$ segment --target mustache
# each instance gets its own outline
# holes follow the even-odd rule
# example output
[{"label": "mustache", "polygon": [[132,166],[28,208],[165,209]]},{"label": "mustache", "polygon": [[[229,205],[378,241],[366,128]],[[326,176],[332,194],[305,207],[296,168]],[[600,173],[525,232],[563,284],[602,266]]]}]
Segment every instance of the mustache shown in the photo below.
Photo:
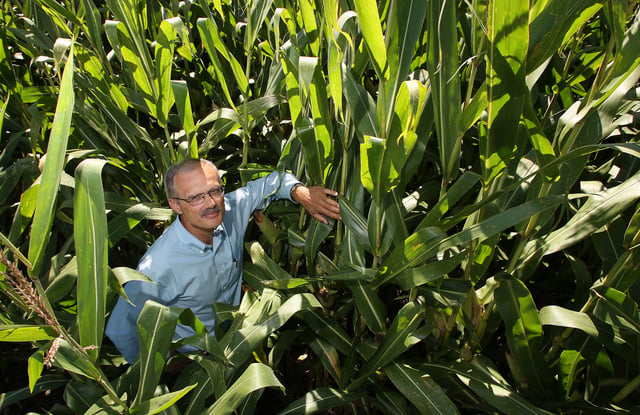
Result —
[{"label": "mustache", "polygon": [[217,212],[221,212],[221,207],[217,206],[213,207],[207,208],[200,212],[200,216],[202,217],[209,214]]}]

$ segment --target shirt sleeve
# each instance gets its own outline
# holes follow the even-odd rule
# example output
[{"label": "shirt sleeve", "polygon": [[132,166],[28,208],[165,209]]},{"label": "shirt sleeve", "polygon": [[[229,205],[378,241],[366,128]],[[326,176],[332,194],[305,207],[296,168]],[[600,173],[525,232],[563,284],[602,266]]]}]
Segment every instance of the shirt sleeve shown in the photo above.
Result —
[{"label": "shirt sleeve", "polygon": [[158,284],[153,282],[139,281],[129,281],[124,287],[125,292],[131,303],[127,302],[124,298],[119,298],[117,303],[108,321],[105,333],[124,357],[127,362],[132,363],[138,356],[140,348],[138,335],[137,322],[139,316],[147,300],[152,300],[162,304],[169,304],[174,296],[174,292],[164,284]]},{"label": "shirt sleeve", "polygon": [[245,188],[245,196],[250,203],[251,207],[251,211],[264,208],[268,204],[275,200],[286,199],[295,202],[291,197],[291,191],[294,186],[298,184],[302,184],[293,174],[286,172],[282,173],[275,171],[268,175],[253,181],[250,181]]}]

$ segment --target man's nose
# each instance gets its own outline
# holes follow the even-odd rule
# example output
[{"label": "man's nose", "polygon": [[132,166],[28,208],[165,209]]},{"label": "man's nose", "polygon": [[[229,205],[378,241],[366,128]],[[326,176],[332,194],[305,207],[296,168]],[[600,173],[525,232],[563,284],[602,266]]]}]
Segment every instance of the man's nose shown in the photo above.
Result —
[{"label": "man's nose", "polygon": [[205,193],[205,201],[210,201],[213,205],[214,207],[217,206],[217,202],[215,198],[211,195],[209,193]]}]

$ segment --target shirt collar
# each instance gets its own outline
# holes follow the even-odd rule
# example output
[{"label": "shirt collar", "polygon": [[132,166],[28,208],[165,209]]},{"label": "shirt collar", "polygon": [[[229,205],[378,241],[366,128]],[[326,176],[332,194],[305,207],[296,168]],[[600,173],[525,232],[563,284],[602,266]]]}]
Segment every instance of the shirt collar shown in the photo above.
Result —
[{"label": "shirt collar", "polygon": [[174,221],[174,225],[176,228],[176,233],[181,243],[186,247],[202,252],[208,251],[212,250],[213,244],[218,239],[222,236],[226,234],[226,230],[223,223],[222,223],[215,228],[213,236],[212,244],[206,244],[190,233],[184,226],[181,222],[179,217]]}]

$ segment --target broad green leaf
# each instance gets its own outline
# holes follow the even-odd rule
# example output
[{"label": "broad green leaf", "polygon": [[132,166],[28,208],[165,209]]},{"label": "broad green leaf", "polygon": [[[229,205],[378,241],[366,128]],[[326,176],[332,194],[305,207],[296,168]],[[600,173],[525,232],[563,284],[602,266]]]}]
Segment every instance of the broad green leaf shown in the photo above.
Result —
[{"label": "broad green leaf", "polygon": [[[420,82],[415,80],[404,82],[398,86],[397,95],[392,114],[392,119],[389,123],[388,130],[388,138],[386,143],[385,162],[391,165],[390,171],[396,171],[401,173],[415,146],[418,138],[418,126],[429,95],[429,89]],[[399,176],[391,181],[391,189],[397,188],[401,180]]]},{"label": "broad green leaf", "polygon": [[55,339],[59,335],[54,327],[47,325],[4,325],[0,325],[0,341],[7,342],[30,342]]},{"label": "broad green leaf", "polygon": [[54,365],[69,372],[78,374],[96,381],[105,377],[95,365],[91,359],[84,350],[81,350],[77,345],[73,345],[63,338],[61,338],[60,344],[55,357]]},{"label": "broad green leaf", "polygon": [[490,2],[488,9],[488,27],[489,49],[487,57],[487,97],[488,101],[486,134],[480,133],[480,157],[482,161],[484,185],[486,186],[503,171],[517,150],[516,138],[524,100],[526,96],[525,70],[526,50],[528,42],[528,18],[529,6],[528,2],[519,0],[500,0]]},{"label": "broad green leaf", "polygon": [[[535,114],[531,103],[529,99],[524,99],[523,116],[522,120],[528,131],[530,139],[535,151],[537,161],[539,166],[545,166],[554,161],[556,157],[553,147],[546,136]],[[560,172],[559,167],[555,167],[542,170],[543,177],[546,181],[553,182],[558,180]]]},{"label": "broad green leaf", "polygon": [[434,206],[428,212],[417,227],[418,229],[430,226],[436,226],[440,220],[446,213],[452,209],[461,198],[469,193],[480,180],[481,176],[471,171],[465,171],[453,184],[444,195],[442,195]]},{"label": "broad green leaf", "polygon": [[223,92],[229,106],[234,107],[234,102],[231,96],[227,82],[225,81],[224,72],[218,56],[216,45],[220,42],[216,42],[216,36],[218,30],[213,20],[205,18],[199,18],[196,23],[204,46],[210,57],[214,72],[218,80]]},{"label": "broad green leaf", "polygon": [[304,415],[312,413],[329,413],[330,410],[342,407],[363,397],[360,393],[347,392],[338,390],[331,388],[318,388],[308,392],[303,396],[295,401],[278,414],[281,415]]},{"label": "broad green leaf", "polygon": [[562,350],[559,360],[559,379],[565,393],[563,398],[569,399],[573,391],[573,386],[576,381],[579,381],[580,374],[587,366],[586,360],[578,350]]},{"label": "broad green leaf", "polygon": [[[16,85],[16,78],[13,72],[11,65],[10,53],[7,47],[7,40],[3,35],[0,39],[0,80],[4,86],[5,84],[10,91],[14,90]],[[7,99],[2,107],[4,108],[9,101],[10,95],[11,94],[7,94]],[[4,112],[2,115],[2,120],[4,120]]]},{"label": "broad green leaf", "polygon": [[[9,93],[0,110],[0,131],[2,128],[3,122],[5,117],[6,111],[8,107],[11,96]],[[0,42],[0,58],[1,60],[4,54],[5,56],[4,43],[1,39]],[[2,73],[5,69],[3,64],[0,64],[0,77],[4,77]],[[4,148],[7,145],[3,145]]]},{"label": "broad green leaf", "polygon": [[316,20],[316,14],[317,12],[315,2],[312,0],[299,0],[298,4],[299,8],[299,16],[301,19],[304,32],[305,31],[307,38],[308,46],[313,56],[319,56],[321,37],[319,34],[318,24]]},{"label": "broad green leaf", "polygon": [[314,219],[307,230],[306,241],[304,252],[310,275],[315,275],[314,266],[316,258],[320,246],[329,235],[332,229],[332,225],[322,223]]},{"label": "broad green leaf", "polygon": [[389,166],[384,164],[385,160],[386,140],[377,137],[365,136],[364,143],[360,144],[361,167],[360,176],[364,187],[373,197],[376,204],[380,204],[384,196],[390,189],[390,182],[398,177],[399,172],[389,170]]},{"label": "broad green leaf", "polygon": [[532,71],[541,65],[567,41],[570,37],[602,8],[603,1],[599,0],[579,0],[573,1],[569,4],[562,0],[551,0],[538,5],[532,14],[530,23],[527,65],[528,71]]},{"label": "broad green leaf", "polygon": [[105,395],[99,399],[88,408],[84,414],[87,415],[100,415],[107,414],[114,415],[123,413],[127,410],[119,403],[114,401],[111,396]]},{"label": "broad green leaf", "polygon": [[75,413],[84,413],[96,402],[103,396],[104,392],[102,389],[95,384],[88,383],[79,379],[73,379],[65,386],[64,397],[66,406]]},{"label": "broad green leaf", "polygon": [[42,374],[44,367],[44,351],[42,348],[31,355],[28,359],[28,367],[27,369],[29,381],[29,389],[32,393],[35,387],[37,382],[40,378]]},{"label": "broad green leaf", "polygon": [[[155,75],[156,89],[158,93],[156,107],[157,105],[157,119],[160,126],[167,129],[169,112],[174,103],[174,97],[172,89],[171,75],[173,62],[174,48],[174,43],[177,36],[176,30],[170,21],[166,20],[161,22],[158,33],[155,50]],[[181,21],[178,17],[171,19]]]},{"label": "broad green leaf", "polygon": [[206,377],[196,378],[194,380],[198,381],[198,386],[202,383],[210,382],[215,392],[215,396],[219,397],[226,392],[228,385],[227,386],[224,379],[225,369],[225,364],[203,355],[199,353],[192,355],[192,359],[197,362],[201,367],[205,369]]},{"label": "broad green leaf", "polygon": [[259,363],[252,363],[242,374],[216,402],[205,411],[208,415],[231,414],[237,408],[248,394],[254,391],[270,387],[279,387],[284,393],[284,387],[277,378],[270,367]]},{"label": "broad green leaf", "polygon": [[524,283],[505,273],[502,273],[495,277],[499,284],[495,292],[496,306],[505,325],[505,332],[510,351],[518,367],[517,371],[512,371],[522,387],[534,396],[542,397],[547,395],[547,390],[551,385],[551,373],[542,353],[544,341],[542,331],[542,327],[536,307],[531,294]]},{"label": "broad green leaf", "polygon": [[187,134],[189,151],[189,156],[193,158],[198,158],[198,142],[195,133],[196,128],[193,116],[190,97],[186,81],[171,80],[171,85],[176,106],[181,122],[183,128]]},{"label": "broad green leaf", "polygon": [[634,214],[632,218],[629,223],[625,233],[624,242],[624,247],[629,250],[632,250],[640,246],[640,207]]},{"label": "broad green leaf", "polygon": [[606,276],[602,284],[603,285],[624,292],[630,289],[640,277],[640,256],[638,250],[633,250],[631,251],[625,251],[614,265]]},{"label": "broad green leaf", "polygon": [[307,309],[301,313],[301,317],[313,332],[327,340],[343,354],[349,354],[351,347],[352,339],[340,325],[326,317],[319,311],[315,309]]},{"label": "broad green leaf", "polygon": [[75,99],[74,84],[74,59],[73,44],[71,46],[62,77],[59,96],[48,142],[47,156],[38,191],[36,206],[29,242],[29,259],[33,266],[33,275],[39,275],[47,244],[53,220],[53,213],[56,206],[58,191],[64,165],[64,161],[71,124]]},{"label": "broad green leaf", "polygon": [[[389,79],[383,85],[385,102],[378,104],[384,107],[383,111],[385,115],[390,116],[395,113],[401,112],[396,107],[396,98],[400,99],[399,93],[402,86],[405,82],[411,68],[411,64],[415,56],[416,43],[421,36],[427,9],[427,2],[423,0],[410,0],[390,3],[389,17],[386,23],[385,42],[385,48],[387,52],[387,62],[389,69]],[[387,134],[390,129],[384,132],[384,137],[396,137],[395,134]],[[393,119],[383,124],[391,128]],[[416,118],[415,124],[422,111],[421,107]],[[405,141],[409,133],[405,131]],[[409,153],[411,146],[407,145]],[[408,130],[415,131],[415,127]]]},{"label": "broad green leaf", "polygon": [[[78,301],[78,324],[81,345],[101,347],[105,322],[107,285],[108,281],[108,231],[101,173],[106,160],[88,159],[80,163],[76,170],[76,180],[74,204],[74,238],[77,256],[78,272],[77,297]],[[98,350],[92,350],[88,353],[95,359],[98,355]]]},{"label": "broad green leaf", "polygon": [[594,312],[595,316],[613,326],[616,331],[622,329],[633,331],[635,337],[640,333],[640,315],[638,312],[638,305],[633,299],[622,292],[612,288],[601,286],[593,289],[598,299]]},{"label": "broad green leaf", "polygon": [[328,116],[330,112],[326,90],[326,82],[318,64],[318,58],[301,56],[298,63],[302,101],[309,104],[311,119],[300,118],[300,124],[295,124],[298,131],[298,137],[302,144],[306,157],[308,174],[313,184],[325,184],[326,170],[333,153],[333,143],[331,135],[332,125]]},{"label": "broad green leaf", "polygon": [[283,72],[285,73],[286,94],[289,108],[291,121],[294,128],[298,129],[298,134],[308,124],[303,124],[303,115],[302,117],[303,102],[301,92],[301,79],[300,81],[301,72],[298,67],[300,56],[295,48],[289,43],[283,46],[282,51],[283,56],[281,60]]},{"label": "broad green leaf", "polygon": [[[126,39],[131,42],[130,46],[132,55],[138,57],[134,61],[138,61],[142,67],[139,70],[139,79],[143,84],[137,85],[140,87],[150,87],[153,73],[151,56],[144,37],[144,31],[142,19],[143,16],[138,12],[138,7],[136,7],[136,0],[107,0],[106,4],[117,20],[123,24],[121,34]],[[112,45],[116,50],[116,45]]]},{"label": "broad green leaf", "polygon": [[319,338],[315,338],[307,342],[311,348],[311,349],[320,361],[325,369],[337,383],[341,377],[341,369],[339,355],[336,349],[327,342]]},{"label": "broad green leaf", "polygon": [[[593,95],[594,100],[589,100],[587,107],[592,106],[597,108],[601,106],[610,106],[610,108],[604,108],[604,111],[610,112],[614,109],[611,103],[614,102],[620,103],[623,98],[636,84],[640,75],[640,40],[637,35],[640,30],[640,21],[636,16],[625,35],[622,41],[622,45],[607,73],[607,82],[597,89],[597,93]],[[614,117],[617,114],[607,114]]]},{"label": "broad green leaf", "polygon": [[360,370],[358,379],[354,381],[354,384],[358,384],[380,368],[383,368],[389,364],[397,357],[411,347],[422,340],[422,335],[417,332],[418,325],[424,320],[423,306],[419,301],[415,301],[406,304],[398,313],[391,324],[376,352],[371,356]]},{"label": "broad green leaf", "polygon": [[146,414],[150,415],[159,413],[171,407],[179,400],[197,386],[197,384],[193,384],[193,385],[183,388],[177,391],[160,395],[131,408],[129,412],[131,415],[138,414]]},{"label": "broad green leaf", "polygon": [[374,286],[377,287],[390,280],[406,269],[416,266],[438,253],[450,248],[468,244],[474,240],[482,241],[507,229],[527,219],[533,215],[555,207],[564,200],[560,197],[551,197],[528,202],[509,209],[498,215],[493,216],[460,232],[444,238],[431,228],[420,229],[406,240],[404,245],[396,248],[383,263],[378,272]]},{"label": "broad green leaf", "polygon": [[[482,356],[477,356],[470,362],[458,361],[446,366],[446,370],[451,373],[456,375],[458,379],[486,402],[495,408],[506,414],[539,415],[543,414],[550,415],[551,413],[536,406],[523,398],[523,396],[515,392],[498,371],[493,363]],[[432,367],[432,364],[427,364],[426,367]]]},{"label": "broad green leaf", "polygon": [[448,183],[456,178],[460,161],[461,136],[459,136],[459,122],[461,115],[461,92],[459,76],[458,42],[456,10],[456,2],[449,0],[433,0],[429,3],[429,9],[427,13],[428,43],[427,65],[429,72],[432,100],[434,106],[435,130],[437,135],[440,160],[443,171],[443,182]]},{"label": "broad green leaf", "polygon": [[379,79],[383,82],[389,79],[389,69],[387,59],[387,53],[379,14],[378,13],[378,3],[374,0],[355,0],[354,4],[357,13],[362,34],[364,40],[370,57],[371,63]]},{"label": "broad green leaf", "polygon": [[[232,73],[240,91],[244,94],[246,94],[245,100],[248,101],[251,97],[251,92],[249,88],[249,83],[242,67],[232,52],[228,50],[228,46],[220,37],[214,21],[210,20],[207,23],[207,27],[215,30],[211,33],[207,33],[207,38],[211,36],[210,40],[220,56],[221,56],[227,61],[231,68]],[[228,80],[221,80],[222,84],[228,82]],[[210,49],[209,53],[213,52]]]},{"label": "broad green leaf", "polygon": [[372,252],[372,248],[369,241],[366,221],[360,212],[356,210],[349,200],[342,196],[338,196],[338,200],[340,207],[340,212],[344,226],[348,229],[359,244],[369,252]]},{"label": "broad green leaf", "polygon": [[542,325],[549,325],[580,330],[586,334],[597,339],[601,344],[605,344],[609,347],[615,347],[615,344],[623,344],[624,340],[612,332],[611,327],[589,314],[581,312],[566,309],[559,306],[546,306],[540,310],[540,320]]},{"label": "broad green leaf", "polygon": [[435,261],[425,265],[409,268],[402,272],[394,279],[394,283],[406,290],[432,282],[445,277],[448,273],[453,271],[467,258],[468,254],[465,250],[462,252],[450,257]]},{"label": "broad green leaf", "polygon": [[381,410],[388,411],[385,413],[402,414],[406,414],[411,413],[412,407],[410,410],[410,405],[406,399],[403,395],[394,391],[389,390],[376,393],[376,397],[375,401]]},{"label": "broad green leaf", "polygon": [[379,298],[377,290],[372,289],[368,282],[360,281],[356,281],[347,284],[354,297],[358,311],[365,321],[369,329],[374,333],[382,333],[386,331],[386,318],[387,312],[385,303]]},{"label": "broad green leaf", "polygon": [[355,126],[358,138],[361,144],[365,136],[379,136],[380,134],[377,119],[375,101],[363,86],[358,83],[354,78],[353,74],[346,67],[342,67],[342,72],[343,76],[342,83],[344,86],[344,93],[346,104],[349,109],[352,124]]},{"label": "broad green leaf", "polygon": [[254,44],[258,37],[258,32],[260,31],[261,27],[267,19],[267,15],[270,11],[274,0],[252,0],[248,2],[247,19],[247,25],[246,34],[244,38],[244,50],[247,51],[253,50]]},{"label": "broad green leaf", "polygon": [[396,387],[418,410],[419,414],[433,414],[452,415],[460,413],[455,405],[449,398],[443,389],[426,373],[416,369],[406,364],[398,363],[393,363],[385,368],[384,371]]},{"label": "broad green leaf", "polygon": [[253,264],[260,268],[263,274],[261,279],[272,280],[290,280],[292,276],[270,258],[258,242],[246,243],[247,250],[249,253]]},{"label": "broad green leaf", "polygon": [[530,241],[525,247],[519,261],[519,269],[525,266],[527,262],[538,261],[542,256],[560,251],[584,239],[612,220],[625,210],[640,197],[640,172],[618,186],[603,191],[591,196],[582,206],[576,214],[562,227],[537,239]]},{"label": "broad green leaf", "polygon": [[140,362],[140,376],[137,394],[131,406],[135,407],[152,398],[161,376],[174,334],[178,316],[166,306],[148,300],[144,306],[137,321],[140,350],[139,358]]},{"label": "broad green leaf", "polygon": [[81,0],[83,14],[78,18],[86,28],[86,34],[90,39],[95,51],[101,55],[100,60],[105,63],[107,60],[105,53],[104,45],[102,40],[103,32],[101,26],[102,25],[100,11],[96,6],[93,0]]},{"label": "broad green leaf", "polygon": [[353,50],[353,40],[348,32],[347,26],[354,27],[357,16],[356,12],[350,11],[346,12],[338,18],[338,4],[337,0],[330,0],[323,2],[324,21],[323,28],[327,44],[327,66],[328,92],[334,104],[334,115],[337,121],[344,122],[347,114],[344,110],[344,105],[343,78],[346,67],[345,62],[349,59],[348,50]]},{"label": "broad green leaf", "polygon": [[257,321],[255,325],[250,325],[234,332],[220,341],[221,346],[225,349],[225,354],[233,367],[238,367],[250,357],[253,352],[266,337],[286,323],[293,315],[299,312],[317,307],[321,307],[318,301],[313,295],[305,293],[306,294],[296,294],[286,300],[277,310],[261,321]]}]

